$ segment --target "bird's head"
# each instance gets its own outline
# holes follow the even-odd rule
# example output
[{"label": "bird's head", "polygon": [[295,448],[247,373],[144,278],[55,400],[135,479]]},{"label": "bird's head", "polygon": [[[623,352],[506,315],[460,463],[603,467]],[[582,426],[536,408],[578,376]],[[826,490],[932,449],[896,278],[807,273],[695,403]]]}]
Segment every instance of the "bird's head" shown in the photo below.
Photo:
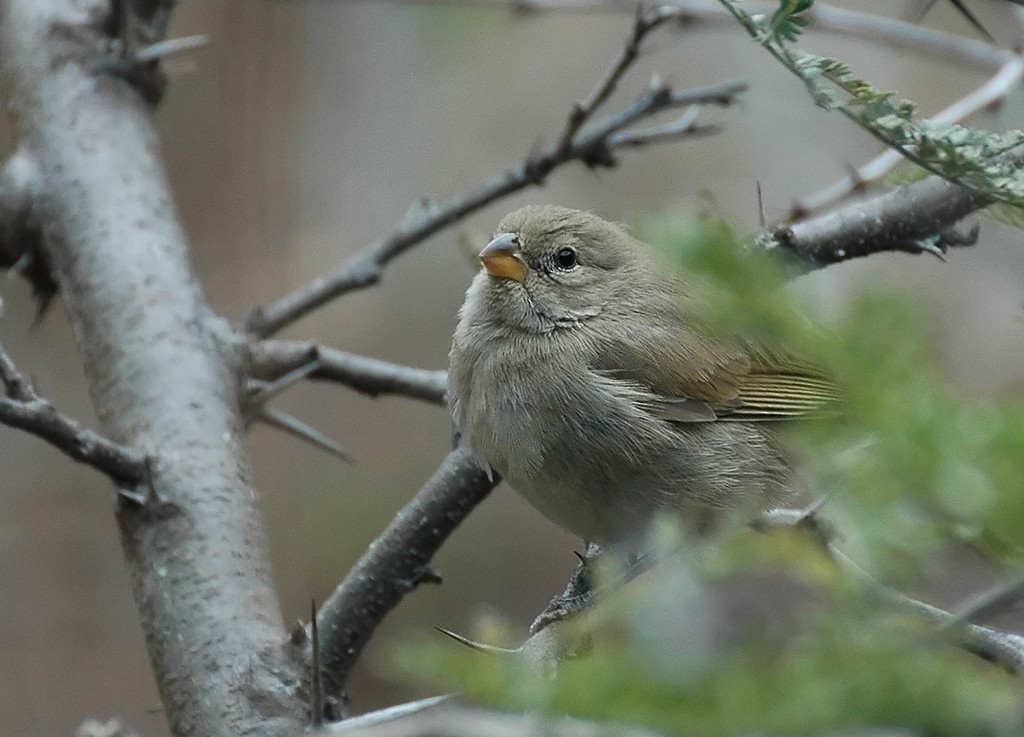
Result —
[{"label": "bird's head", "polygon": [[478,277],[478,286],[486,293],[486,304],[494,317],[514,327],[541,332],[560,327],[571,327],[600,316],[613,307],[632,301],[621,298],[644,280],[638,276],[646,269],[646,262],[634,239],[620,226],[590,213],[554,206],[527,206],[507,215],[499,224],[494,239],[479,253],[484,270]]}]

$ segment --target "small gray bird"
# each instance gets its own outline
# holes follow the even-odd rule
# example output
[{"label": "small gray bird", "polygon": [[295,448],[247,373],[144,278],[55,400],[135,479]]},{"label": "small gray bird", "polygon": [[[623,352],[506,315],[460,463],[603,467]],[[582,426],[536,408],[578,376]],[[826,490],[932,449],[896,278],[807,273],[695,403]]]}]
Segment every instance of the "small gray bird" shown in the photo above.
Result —
[{"label": "small gray bird", "polygon": [[658,510],[678,509],[690,523],[702,528],[714,510],[748,503],[771,504],[785,496],[790,485],[789,463],[773,439],[772,422],[807,416],[836,399],[835,389],[822,374],[777,352],[715,337],[702,326],[696,292],[651,259],[647,248],[619,226],[590,213],[554,206],[531,206],[513,212],[500,222],[496,236],[480,254],[483,267],[467,291],[450,351],[449,398],[453,421],[483,466],[493,468],[545,516],[587,540],[605,545],[632,547]]}]

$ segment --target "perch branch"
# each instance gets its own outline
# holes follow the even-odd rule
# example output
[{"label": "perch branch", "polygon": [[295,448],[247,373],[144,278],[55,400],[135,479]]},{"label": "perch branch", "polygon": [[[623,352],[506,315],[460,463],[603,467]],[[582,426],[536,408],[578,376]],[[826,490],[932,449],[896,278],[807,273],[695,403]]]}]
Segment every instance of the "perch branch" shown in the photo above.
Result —
[{"label": "perch branch", "polygon": [[0,344],[0,380],[5,388],[4,396],[0,396],[0,423],[23,430],[43,439],[74,460],[92,467],[107,475],[116,485],[132,489],[147,480],[146,458],[130,448],[119,445],[83,427],[75,421],[62,415],[47,401],[38,395],[30,383],[23,378]]},{"label": "perch branch", "polygon": [[447,384],[446,371],[423,369],[399,365],[306,342],[267,340],[254,343],[250,349],[250,372],[257,378],[273,381],[292,372],[311,367],[308,372],[309,378],[341,383],[369,396],[392,394],[405,396],[443,405]]},{"label": "perch branch", "polygon": [[453,531],[490,492],[499,480],[481,469],[468,450],[460,447],[448,454],[434,474],[374,542],[320,609],[318,618],[321,646],[321,661],[327,693],[337,693],[342,690],[352,668],[370,637],[387,613],[420,584],[438,578],[429,566],[434,554]]},{"label": "perch branch", "polygon": [[[782,249],[792,257],[798,271],[808,271],[850,259],[888,251],[919,253],[944,249],[944,245],[964,245],[972,242],[970,238],[959,240],[949,231],[959,220],[994,202],[991,197],[934,175],[920,181],[905,185],[863,201],[851,202],[837,209],[791,224],[770,227],[758,237],[758,245],[769,250]],[[1019,149],[1007,155],[1006,159],[1018,165],[1024,163],[1024,150]]]},{"label": "perch branch", "polygon": [[[636,138],[615,141],[613,137],[637,121],[671,109],[703,104],[729,105],[747,86],[741,82],[731,82],[691,91],[675,91],[661,83],[653,84],[625,111],[590,124],[594,111],[608,96],[636,55],[636,50],[645,35],[662,23],[667,16],[665,8],[640,12],[627,42],[627,47],[585,100],[573,107],[558,142],[467,193],[451,200],[442,206],[426,206],[412,213],[396,231],[353,255],[349,260],[301,288],[268,305],[254,308],[245,320],[248,332],[263,337],[269,336],[331,300],[348,292],[378,283],[388,262],[437,232],[487,204],[532,185],[541,185],[553,170],[572,161],[579,161],[591,169],[616,166],[615,150],[638,145]],[[652,143],[666,139],[652,136],[647,142]]]}]

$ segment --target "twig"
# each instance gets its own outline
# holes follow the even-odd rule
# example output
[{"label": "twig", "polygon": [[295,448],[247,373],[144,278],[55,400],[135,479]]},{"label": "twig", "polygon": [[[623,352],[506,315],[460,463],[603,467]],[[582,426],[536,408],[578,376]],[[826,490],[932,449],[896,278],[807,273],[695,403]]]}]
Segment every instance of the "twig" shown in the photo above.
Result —
[{"label": "twig", "polygon": [[369,396],[392,394],[420,399],[442,405],[448,384],[446,371],[423,369],[399,365],[306,342],[267,340],[257,342],[250,347],[250,370],[253,375],[268,380],[273,380],[296,371],[303,371],[305,367],[313,367],[308,372],[309,378],[341,383]]},{"label": "twig", "polygon": [[1,344],[0,346],[0,380],[4,387],[4,396],[0,396],[0,423],[26,431],[43,439],[74,460],[92,467],[107,475],[116,485],[131,489],[147,481],[146,460],[144,456],[131,448],[119,445],[82,426],[75,421],[62,415],[47,401],[38,395],[33,388],[20,374]]},{"label": "twig", "polygon": [[1024,576],[1019,576],[1008,582],[1001,583],[973,597],[954,612],[949,620],[945,623],[944,628],[954,628],[991,617],[1019,604],[1024,598]]},{"label": "twig", "polygon": [[[841,180],[817,193],[795,203],[789,218],[796,219],[836,203],[867,185],[880,179],[904,159],[898,151],[888,149]],[[933,123],[952,123],[962,120],[976,112],[999,102],[1014,88],[1024,74],[1024,58],[1014,55],[1004,63],[992,77],[982,85],[929,119]]]},{"label": "twig", "polygon": [[585,99],[574,104],[561,135],[555,147],[555,151],[565,151],[569,149],[575,136],[600,105],[604,103],[614,91],[623,75],[639,56],[641,44],[645,36],[659,25],[672,16],[671,8],[667,6],[648,11],[638,3],[631,33],[621,52]]},{"label": "twig", "polygon": [[263,338],[270,335],[340,295],[375,284],[379,281],[388,262],[433,234],[487,204],[529,186],[542,184],[553,170],[572,161],[579,161],[590,168],[612,167],[618,164],[613,152],[617,148],[636,145],[636,141],[612,142],[611,137],[639,120],[651,117],[665,110],[697,104],[728,105],[747,87],[743,82],[732,82],[697,90],[678,92],[661,83],[654,84],[623,112],[587,125],[595,110],[605,99],[634,59],[643,37],[672,14],[662,8],[640,14],[624,50],[585,101],[574,106],[558,141],[553,146],[530,156],[520,164],[441,206],[428,209],[417,218],[410,218],[389,236],[368,246],[328,273],[268,305],[254,308],[246,319],[246,331]]},{"label": "twig", "polygon": [[764,527],[782,527],[805,526],[810,528],[821,538],[825,550],[844,572],[861,582],[876,596],[907,611],[923,615],[940,625],[938,632],[951,631],[961,647],[1002,665],[1013,673],[1024,673],[1024,636],[1002,632],[994,629],[965,622],[959,622],[957,617],[942,609],[910,597],[878,581],[850,558],[837,546],[827,524],[821,523],[818,513],[819,503],[805,510],[770,510],[761,515],[760,524]]},{"label": "twig", "polygon": [[881,598],[904,609],[921,614],[938,623],[942,632],[947,623],[961,647],[989,660],[1000,664],[1012,673],[1024,673],[1024,636],[1002,632],[994,629],[968,623],[955,626],[953,615],[940,608],[912,598],[879,582],[833,545],[829,547],[833,558],[842,565],[843,569],[869,586],[872,591]]},{"label": "twig", "polygon": [[[817,2],[806,14],[809,29],[841,35],[954,62],[987,69],[997,69],[1014,54],[983,41],[937,30],[875,14],[840,8]],[[510,4],[517,9],[533,12],[575,12],[614,13],[631,12],[636,4],[627,0],[510,0]],[[669,4],[677,20],[686,27],[702,24],[733,26],[734,22],[724,9],[709,0],[673,0]],[[777,2],[747,0],[743,6],[752,14],[770,15],[779,7]]]},{"label": "twig", "polygon": [[428,566],[435,552],[461,522],[490,492],[499,480],[485,472],[466,449],[456,448],[444,460],[434,474],[407,505],[401,510],[321,607],[318,618],[324,679],[329,693],[341,692],[352,668],[373,632],[389,611],[424,580],[438,579]]}]

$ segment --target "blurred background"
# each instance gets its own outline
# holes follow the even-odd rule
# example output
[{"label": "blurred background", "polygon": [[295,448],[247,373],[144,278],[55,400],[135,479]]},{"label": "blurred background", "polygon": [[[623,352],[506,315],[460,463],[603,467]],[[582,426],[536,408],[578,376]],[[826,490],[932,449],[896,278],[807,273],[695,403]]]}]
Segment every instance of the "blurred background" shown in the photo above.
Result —
[{"label": "blurred background", "polygon": [[[195,268],[216,308],[233,318],[308,281],[395,226],[418,197],[447,198],[470,189],[557,135],[572,101],[583,97],[619,50],[631,23],[629,12],[517,14],[501,3],[180,0],[173,34],[209,34],[209,46],[173,64],[171,86],[156,115],[168,169],[192,246]],[[0,427],[0,733],[70,734],[85,717],[120,717],[147,736],[167,734],[119,549],[109,484],[32,437]],[[743,78],[752,86],[739,106],[708,114],[725,125],[718,136],[623,154],[620,168],[593,173],[575,164],[556,172],[547,184],[481,211],[464,225],[486,235],[505,212],[525,203],[548,202],[595,210],[626,222],[650,213],[692,213],[711,207],[747,231],[757,227],[756,181],[761,183],[767,219],[782,217],[794,199],[814,193],[878,152],[878,144],[842,118],[816,109],[799,84],[733,25],[659,30],[611,106],[637,95],[655,70],[680,87]],[[250,448],[273,546],[274,564],[286,622],[304,618],[310,598],[324,599],[368,544],[432,471],[450,445],[446,411],[402,398],[369,399],[337,386],[306,384],[292,389],[276,403],[345,444],[359,459],[349,467],[266,427],[253,430]],[[436,561],[445,584],[416,591],[389,617],[367,653],[353,687],[354,707],[361,710],[420,695],[389,668],[388,648],[400,640],[430,637],[434,624],[466,633],[479,616],[499,616],[521,633],[573,569],[578,544],[501,487],[453,537]],[[863,283],[907,285],[932,311],[940,362],[949,381],[969,396],[994,397],[1022,385],[1024,257],[1020,233],[984,220],[978,246],[953,252],[945,264],[931,257],[882,256],[833,268],[804,280],[825,311]],[[444,368],[457,308],[474,270],[449,229],[393,263],[379,287],[345,297],[291,328],[286,334],[413,366]],[[58,303],[37,323],[27,285],[13,277],[0,283],[0,338],[20,367],[63,412],[95,425],[72,336]],[[871,81],[917,101],[925,113],[940,109],[979,85],[993,71],[839,36],[811,32],[806,48],[843,58]],[[976,0],[969,5],[1004,47],[1019,42],[1005,2]],[[971,122],[993,130],[1021,126],[1022,96],[1016,92],[1001,108]],[[923,24],[978,39],[977,33],[947,4],[939,3]],[[913,4],[861,0],[842,5],[902,18]],[[15,143],[14,120],[0,120],[0,140],[9,152]]]}]

